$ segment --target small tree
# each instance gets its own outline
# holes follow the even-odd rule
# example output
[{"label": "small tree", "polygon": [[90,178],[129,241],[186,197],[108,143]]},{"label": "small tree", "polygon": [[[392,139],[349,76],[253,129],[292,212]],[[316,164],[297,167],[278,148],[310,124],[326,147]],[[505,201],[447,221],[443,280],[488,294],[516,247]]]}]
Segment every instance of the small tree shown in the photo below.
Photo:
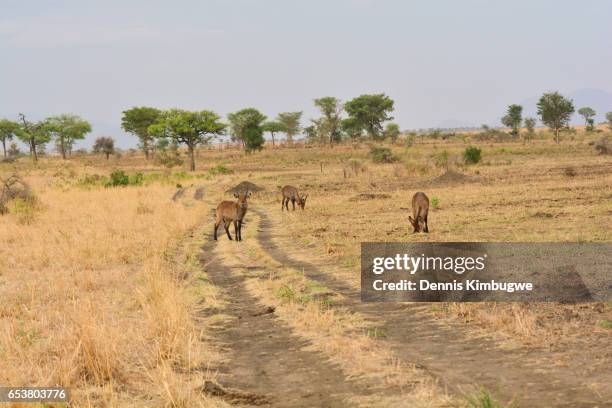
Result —
[{"label": "small tree", "polygon": [[266,116],[261,113],[256,109],[252,108],[246,108],[228,115],[232,134],[239,140],[241,140],[246,152],[249,153],[255,150],[261,150],[265,141],[263,137],[263,130],[262,123],[266,120]]},{"label": "small tree", "polygon": [[149,127],[148,133],[156,137],[165,138],[169,138],[174,142],[178,144],[182,143],[187,146],[190,160],[190,170],[195,171],[195,147],[199,144],[206,144],[213,138],[224,133],[226,125],[221,122],[219,115],[211,111],[206,110],[198,111],[188,111],[180,109],[172,109],[161,113],[157,123]]},{"label": "small tree", "polygon": [[114,141],[111,137],[98,137],[95,141],[92,149],[94,153],[101,153],[105,155],[107,161],[109,158],[109,156],[115,152]]},{"label": "small tree", "polygon": [[14,142],[13,141],[10,145],[7,154],[8,152],[8,157],[13,158],[14,158],[18,157],[21,153],[21,152],[16,143]]},{"label": "small tree", "polygon": [[606,116],[606,121],[609,128],[612,132],[612,112],[607,112],[605,118]]},{"label": "small tree", "polygon": [[314,124],[304,128],[303,130],[306,135],[308,141],[312,142],[316,142],[318,139],[318,135],[317,130],[315,125]]},{"label": "small tree", "polygon": [[397,140],[401,132],[400,129],[399,125],[395,123],[388,123],[385,128],[384,134],[385,138],[389,138],[392,142],[392,143],[396,143]]},{"label": "small tree", "polygon": [[7,155],[6,142],[12,140],[16,136],[16,132],[20,129],[18,124],[12,121],[5,119],[0,119],[0,140],[2,143],[3,151],[3,155],[6,159]]},{"label": "small tree", "polygon": [[505,116],[501,120],[503,125],[511,128],[511,134],[515,136],[519,135],[522,118],[522,105],[513,104],[508,106],[507,112]]},{"label": "small tree", "polygon": [[66,153],[71,151],[75,141],[84,139],[86,134],[92,131],[91,125],[86,121],[75,115],[65,114],[51,117],[46,120],[46,124],[52,136],[55,138],[57,147],[61,154],[63,159],[66,159]]},{"label": "small tree", "polygon": [[388,115],[393,111],[394,101],[382,93],[380,94],[362,95],[347,102],[344,107],[348,115],[359,123],[363,129],[367,131],[369,137],[375,140],[380,139],[382,134],[383,128],[382,123],[394,118]]},{"label": "small tree", "polygon": [[545,93],[540,99],[537,105],[538,111],[542,122],[554,132],[556,143],[559,143],[559,132],[568,125],[570,119],[575,110],[571,100],[567,99],[557,92]]},{"label": "small tree", "polygon": [[586,131],[589,132],[594,130],[594,122],[593,118],[595,117],[596,113],[592,108],[588,107],[583,107],[578,110],[579,114],[584,118]]},{"label": "small tree", "polygon": [[150,133],[150,127],[156,123],[160,118],[162,112],[158,109],[150,107],[134,107],[123,112],[122,123],[123,130],[138,137],[140,141],[139,145],[145,154],[147,161],[153,144],[154,135]]},{"label": "small tree", "polygon": [[341,114],[343,109],[341,101],[337,98],[329,96],[316,99],[314,101],[315,106],[319,108],[323,116],[319,122],[318,121],[321,133],[326,135],[330,145],[331,146],[335,140],[337,143],[340,139],[340,132]]},{"label": "small tree", "polygon": [[528,117],[524,119],[524,125],[527,131],[527,132],[524,137],[524,141],[528,140],[532,138],[535,132],[536,119],[534,118]]},{"label": "small tree", "polygon": [[36,122],[31,122],[26,119],[25,115],[20,113],[19,115],[20,121],[19,129],[17,129],[16,135],[20,140],[28,145],[31,156],[35,162],[38,160],[38,150],[44,152],[44,145],[50,141],[51,137],[48,126],[44,121]]},{"label": "small tree", "polygon": [[283,125],[285,133],[287,137],[287,142],[291,145],[293,142],[293,137],[300,132],[300,123],[302,112],[300,111],[298,112],[287,112],[279,113],[277,117],[277,121]]},{"label": "small tree", "polygon": [[271,136],[273,146],[275,146],[275,134],[279,132],[283,132],[285,129],[284,125],[281,122],[277,121],[268,121],[264,123],[262,127],[265,132],[269,132]]}]

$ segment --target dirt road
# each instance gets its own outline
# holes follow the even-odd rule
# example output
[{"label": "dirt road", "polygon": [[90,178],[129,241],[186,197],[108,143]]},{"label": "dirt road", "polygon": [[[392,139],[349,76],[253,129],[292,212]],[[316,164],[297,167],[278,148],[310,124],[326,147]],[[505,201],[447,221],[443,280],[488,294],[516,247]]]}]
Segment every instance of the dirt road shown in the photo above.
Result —
[{"label": "dirt road", "polygon": [[[291,253],[295,250],[265,210],[251,212],[249,228],[257,228],[256,239],[267,255],[285,266],[302,271],[308,279],[318,282],[342,295],[343,301],[335,305],[362,314],[385,334],[380,346],[389,347],[400,361],[422,368],[435,377],[453,394],[460,395],[470,393],[482,386],[505,403],[514,402],[519,407],[612,407],[612,387],[608,384],[612,374],[603,362],[610,359],[610,351],[603,349],[597,361],[597,353],[567,354],[532,348],[503,349],[493,338],[478,335],[461,323],[434,317],[428,304],[387,303],[361,303],[358,290],[324,271],[326,265],[308,261]],[[388,391],[366,381],[350,379],[324,355],[309,348],[309,341],[292,333],[290,328],[276,317],[274,311],[246,290],[243,275],[234,258],[230,259],[232,245],[243,245],[223,240],[206,244],[202,251],[201,261],[208,276],[214,284],[222,289],[227,305],[223,312],[227,317],[216,326],[211,334],[222,347],[227,357],[224,363],[218,367],[220,388],[211,387],[207,392],[221,397],[232,405],[247,406],[301,407],[331,407],[358,406],[355,400]]]}]

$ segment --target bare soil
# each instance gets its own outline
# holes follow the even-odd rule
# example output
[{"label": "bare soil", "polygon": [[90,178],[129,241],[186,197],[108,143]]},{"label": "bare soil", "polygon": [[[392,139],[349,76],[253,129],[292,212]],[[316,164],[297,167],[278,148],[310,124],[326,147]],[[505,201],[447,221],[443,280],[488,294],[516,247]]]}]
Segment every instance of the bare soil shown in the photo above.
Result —
[{"label": "bare soil", "polygon": [[221,346],[227,358],[220,366],[210,368],[218,371],[218,383],[206,382],[201,391],[220,398],[233,405],[240,406],[302,407],[342,407],[355,406],[348,399],[358,396],[368,396],[375,392],[367,384],[347,379],[342,371],[317,352],[308,350],[310,343],[291,333],[290,329],[275,316],[273,307],[262,304],[246,290],[243,276],[234,268],[229,268],[224,262],[222,253],[212,245],[207,244],[203,249],[200,260],[212,282],[222,289],[227,304],[223,311],[226,318],[213,327],[212,336]]}]

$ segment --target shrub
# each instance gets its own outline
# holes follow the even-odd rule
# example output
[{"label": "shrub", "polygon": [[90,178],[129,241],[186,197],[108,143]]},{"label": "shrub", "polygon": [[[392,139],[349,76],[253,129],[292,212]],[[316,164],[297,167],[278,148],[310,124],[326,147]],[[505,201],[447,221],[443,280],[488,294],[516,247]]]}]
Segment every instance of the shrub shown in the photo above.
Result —
[{"label": "shrub", "polygon": [[181,166],[184,162],[181,157],[180,152],[176,149],[171,149],[168,151],[162,151],[157,154],[155,158],[156,163],[163,166],[167,168],[171,168]]},{"label": "shrub", "polygon": [[123,170],[116,170],[111,173],[110,178],[106,184],[106,187],[126,186],[131,185],[142,185],[144,178],[143,173],[137,173],[130,175],[126,174]]},{"label": "shrub", "polygon": [[470,147],[466,148],[463,154],[464,159],[465,163],[470,164],[475,164],[481,161],[481,149],[477,148],[473,146],[468,146]]},{"label": "shrub", "polygon": [[221,164],[217,165],[217,166],[209,168],[208,171],[211,175],[226,174],[232,174],[233,170],[230,169]]},{"label": "shrub", "polygon": [[378,163],[390,163],[394,162],[398,160],[396,156],[392,153],[391,149],[385,147],[381,147],[373,146],[370,150],[370,156],[373,162]]},{"label": "shrub", "polygon": [[436,196],[433,196],[431,200],[431,204],[433,208],[437,208],[438,207],[440,203],[440,199]]}]

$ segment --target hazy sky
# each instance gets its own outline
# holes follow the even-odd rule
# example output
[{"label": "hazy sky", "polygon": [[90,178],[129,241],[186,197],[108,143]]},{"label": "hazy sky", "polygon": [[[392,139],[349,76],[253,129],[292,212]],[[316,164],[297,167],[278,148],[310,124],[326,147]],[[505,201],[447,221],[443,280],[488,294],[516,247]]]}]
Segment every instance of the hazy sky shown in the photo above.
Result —
[{"label": "hazy sky", "polygon": [[135,139],[120,132],[121,111],[137,104],[163,108],[212,109],[223,115],[252,105],[271,117],[282,111],[303,110],[305,119],[316,116],[313,98],[330,95],[346,100],[364,93],[385,92],[396,101],[394,117],[403,129],[436,126],[445,120],[454,119],[478,124],[499,119],[508,103],[519,102],[547,90],[566,92],[587,87],[612,91],[612,1],[518,0],[508,1],[462,0],[398,1],[384,0],[286,0],[100,1],[0,0],[0,117],[13,117],[20,111],[34,118],[66,112],[76,113],[91,121],[95,128],[89,140],[104,133],[118,138],[122,146],[135,145]]}]

